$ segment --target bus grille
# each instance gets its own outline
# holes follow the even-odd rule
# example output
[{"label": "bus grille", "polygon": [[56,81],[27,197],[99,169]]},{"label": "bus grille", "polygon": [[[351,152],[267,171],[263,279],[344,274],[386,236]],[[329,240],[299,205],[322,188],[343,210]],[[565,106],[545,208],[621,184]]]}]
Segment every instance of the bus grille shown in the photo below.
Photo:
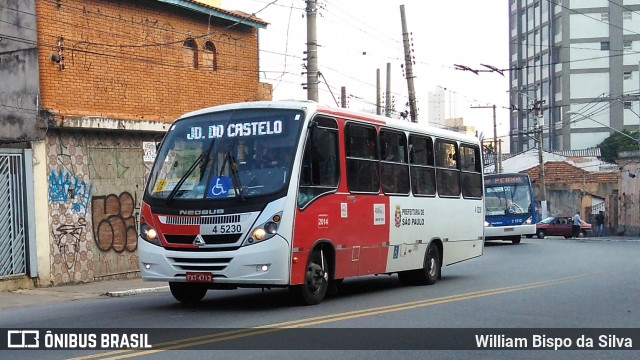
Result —
[{"label": "bus grille", "polygon": [[[237,242],[240,238],[242,234],[222,234],[220,235],[202,235],[203,240],[207,245],[226,244],[233,244]],[[191,244],[194,242],[196,235],[165,235],[166,241],[170,244]]]},{"label": "bus grille", "polygon": [[223,271],[228,265],[233,258],[190,258],[172,257],[167,258],[173,262],[174,266],[186,271]]},{"label": "bus grille", "polygon": [[160,222],[164,224],[175,225],[205,225],[228,224],[238,223],[247,221],[251,214],[236,214],[234,215],[206,216],[167,216],[163,215],[159,217]]}]

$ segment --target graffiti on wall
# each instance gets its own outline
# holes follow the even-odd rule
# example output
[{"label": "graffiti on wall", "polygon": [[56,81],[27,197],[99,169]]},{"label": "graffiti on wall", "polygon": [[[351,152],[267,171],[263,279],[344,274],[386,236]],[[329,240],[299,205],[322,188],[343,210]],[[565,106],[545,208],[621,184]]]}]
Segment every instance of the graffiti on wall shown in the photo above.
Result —
[{"label": "graffiti on wall", "polygon": [[137,248],[137,227],[135,213],[135,209],[136,199],[129,192],[123,192],[119,196],[112,194],[105,196],[94,196],[92,199],[92,220],[94,240],[99,250],[103,252],[114,251],[117,253],[128,252],[134,252]]},{"label": "graffiti on wall", "polygon": [[84,134],[70,132],[57,134],[53,133],[47,139],[48,191],[50,251],[52,283],[57,284],[92,281],[97,278],[114,275],[125,275],[138,270],[137,239],[137,222],[139,193],[146,172],[143,160],[142,138],[135,136],[114,136],[110,133]]},{"label": "graffiti on wall", "polygon": [[74,225],[61,224],[52,231],[52,235],[54,239],[53,243],[62,259],[62,263],[66,266],[67,270],[72,270],[75,266],[81,254],[81,239],[86,227],[86,223],[84,218],[79,218],[76,226]]},{"label": "graffiti on wall", "polygon": [[91,195],[92,185],[86,182],[81,178],[66,171],[58,170],[59,171],[51,170],[48,181],[49,187],[49,202],[61,202],[65,203],[70,200],[72,206],[72,210],[79,213],[86,213],[89,199]]}]

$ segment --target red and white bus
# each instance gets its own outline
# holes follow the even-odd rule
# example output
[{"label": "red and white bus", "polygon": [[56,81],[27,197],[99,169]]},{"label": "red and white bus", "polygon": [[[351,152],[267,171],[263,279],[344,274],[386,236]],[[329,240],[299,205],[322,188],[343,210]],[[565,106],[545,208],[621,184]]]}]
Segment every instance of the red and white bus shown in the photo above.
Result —
[{"label": "red and white bus", "polygon": [[187,303],[201,301],[208,289],[289,287],[304,304],[317,304],[345,278],[374,274],[397,274],[405,283],[432,284],[441,276],[441,267],[479,256],[483,253],[483,229],[484,215],[481,153],[478,139],[457,133],[374,115],[327,107],[308,101],[252,102],[213,107],[185,114],[173,123],[159,147],[141,205],[139,241],[140,270],[144,280],[169,282],[172,294],[179,301]]}]

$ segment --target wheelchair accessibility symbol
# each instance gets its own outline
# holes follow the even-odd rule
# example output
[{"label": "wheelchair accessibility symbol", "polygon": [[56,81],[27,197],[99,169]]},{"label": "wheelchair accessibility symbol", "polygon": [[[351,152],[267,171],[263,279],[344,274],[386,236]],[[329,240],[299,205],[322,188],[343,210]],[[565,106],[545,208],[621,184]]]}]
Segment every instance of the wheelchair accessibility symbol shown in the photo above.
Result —
[{"label": "wheelchair accessibility symbol", "polygon": [[227,197],[229,190],[231,186],[231,182],[230,178],[226,176],[220,177],[212,177],[207,192],[207,198],[212,198]]}]

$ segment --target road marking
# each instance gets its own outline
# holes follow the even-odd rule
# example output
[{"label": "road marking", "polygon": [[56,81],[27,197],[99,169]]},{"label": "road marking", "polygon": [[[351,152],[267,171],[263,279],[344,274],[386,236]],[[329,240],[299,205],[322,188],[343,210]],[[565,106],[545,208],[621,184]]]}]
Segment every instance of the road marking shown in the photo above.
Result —
[{"label": "road marking", "polygon": [[155,349],[149,350],[120,350],[72,358],[68,360],[103,359],[117,360],[147,355],[172,350],[219,342],[295,328],[305,327],[363,317],[400,311],[477,298],[556,285],[577,280],[588,276],[588,274],[510,286],[441,297],[378,307],[326,315],[259,326],[251,328],[234,330],[165,342],[153,345]]}]

